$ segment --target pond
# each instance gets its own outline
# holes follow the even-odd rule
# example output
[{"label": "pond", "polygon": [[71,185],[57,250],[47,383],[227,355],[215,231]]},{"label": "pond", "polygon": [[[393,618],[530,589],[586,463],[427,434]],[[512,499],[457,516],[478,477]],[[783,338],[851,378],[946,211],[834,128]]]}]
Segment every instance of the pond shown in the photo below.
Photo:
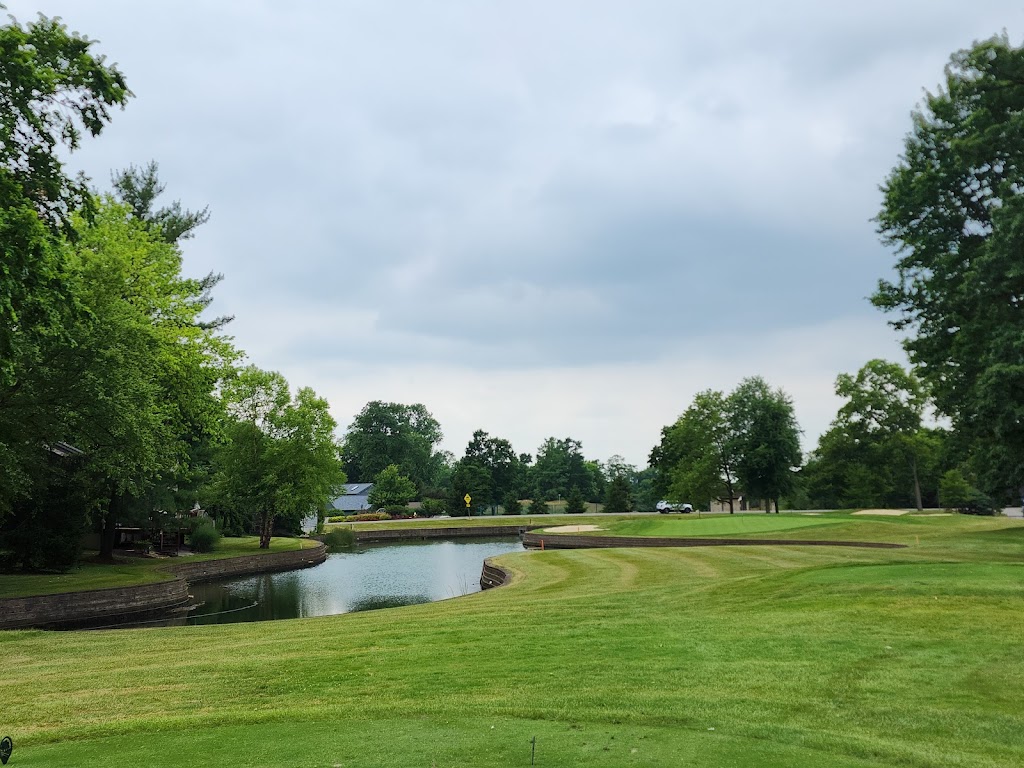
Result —
[{"label": "pond", "polygon": [[348,552],[330,554],[326,562],[312,568],[202,583],[191,585],[190,592],[201,605],[185,621],[189,624],[223,623],[321,616],[431,602],[480,591],[479,580],[485,558],[525,549],[517,537],[449,541],[415,541],[359,546]]}]

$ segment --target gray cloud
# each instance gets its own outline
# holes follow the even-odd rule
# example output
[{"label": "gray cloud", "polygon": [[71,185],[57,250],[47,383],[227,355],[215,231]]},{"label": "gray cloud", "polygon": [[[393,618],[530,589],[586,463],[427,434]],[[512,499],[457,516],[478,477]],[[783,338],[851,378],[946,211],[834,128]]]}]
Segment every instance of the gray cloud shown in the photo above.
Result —
[{"label": "gray cloud", "polygon": [[[402,364],[410,370],[530,370],[539,380],[556,370],[683,365],[679,357],[714,348],[726,361],[737,346],[718,339],[794,338],[831,324],[878,323],[865,298],[893,263],[869,223],[879,204],[877,186],[898,157],[912,106],[939,79],[950,52],[1005,28],[1019,41],[1024,10],[1007,0],[971,6],[959,0],[833,4],[802,0],[770,5],[736,0],[711,6],[665,2],[455,3],[189,1],[163,6],[116,0],[11,0],[8,9],[22,20],[41,10],[102,41],[97,49],[121,64],[138,98],[73,159],[103,187],[112,169],[157,159],[170,194],[192,207],[209,204],[214,218],[187,247],[186,267],[194,272],[223,271],[214,308],[237,316],[233,330],[254,361],[264,366],[319,378],[314,371]],[[413,374],[402,399],[421,400]],[[819,382],[835,377],[832,369],[808,376]]]}]

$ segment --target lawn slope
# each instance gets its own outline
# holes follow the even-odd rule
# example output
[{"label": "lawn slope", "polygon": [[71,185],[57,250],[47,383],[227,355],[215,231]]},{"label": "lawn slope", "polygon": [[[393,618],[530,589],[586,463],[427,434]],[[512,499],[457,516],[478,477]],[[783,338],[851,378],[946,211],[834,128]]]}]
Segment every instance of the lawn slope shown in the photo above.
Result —
[{"label": "lawn slope", "polygon": [[1024,525],[1005,520],[952,518],[872,520],[845,518],[828,526],[829,536],[908,543],[902,551],[785,547],[535,551],[500,558],[516,577],[509,587],[435,604],[325,618],[266,623],[84,633],[0,632],[5,681],[0,723],[16,743],[14,759],[19,766],[472,766],[529,765],[530,739],[537,736],[537,766],[655,766],[1016,766],[1024,762],[1024,715],[1017,698],[1024,687],[1024,663],[1016,646],[1024,626]]}]

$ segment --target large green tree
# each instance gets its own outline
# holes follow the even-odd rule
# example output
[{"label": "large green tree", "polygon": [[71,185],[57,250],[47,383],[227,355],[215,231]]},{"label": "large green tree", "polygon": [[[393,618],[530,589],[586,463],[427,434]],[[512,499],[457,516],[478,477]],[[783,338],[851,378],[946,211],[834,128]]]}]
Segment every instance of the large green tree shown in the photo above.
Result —
[{"label": "large green tree", "polygon": [[920,510],[926,501],[936,503],[940,463],[944,460],[946,437],[944,430],[922,427],[922,418],[927,399],[923,387],[916,377],[897,364],[877,359],[868,362],[854,375],[844,373],[837,377],[835,391],[844,401],[828,431],[820,438],[818,446],[810,455],[802,474],[807,502],[815,506],[829,508],[882,507],[915,505]]},{"label": "large green tree", "polygon": [[1024,261],[1021,257],[1024,220],[1024,49],[1012,46],[1004,34],[952,55],[943,86],[928,95],[914,117],[902,157],[883,185],[884,203],[877,222],[884,241],[897,249],[896,279],[882,281],[872,301],[898,317],[891,324],[908,333],[904,344],[919,376],[927,383],[940,412],[950,416],[959,438],[969,443],[974,466],[987,491],[1004,494],[1024,488]]},{"label": "large green tree", "polygon": [[227,440],[217,456],[218,473],[214,491],[218,503],[251,516],[259,533],[261,548],[268,548],[277,521],[294,529],[303,518],[317,513],[345,482],[339,448],[334,435],[337,424],[330,414],[327,402],[308,388],[299,389],[293,398],[287,382],[281,374],[248,366],[224,384],[223,393],[231,419],[226,431]]},{"label": "large green tree", "polygon": [[736,472],[745,493],[750,497],[766,500],[766,512],[773,502],[778,513],[779,499],[792,491],[795,483],[794,471],[801,465],[799,431],[791,399],[780,389],[773,389],[760,377],[754,376],[743,380],[728,398],[729,419],[732,426],[731,449],[736,458]]},{"label": "large green tree", "polygon": [[442,435],[441,426],[424,405],[418,403],[411,405],[373,401],[365,406],[352,421],[344,438],[343,453],[346,474],[355,481],[368,481],[391,464],[398,466],[402,474],[413,480],[420,491],[435,484],[446,463],[446,454],[438,450]]},{"label": "large green tree", "polygon": [[[67,438],[62,409],[54,408],[54,392],[42,392],[43,385],[30,379],[49,362],[42,348],[63,337],[78,305],[67,282],[66,249],[58,234],[71,232],[71,212],[83,207],[91,211],[93,203],[84,178],[70,178],[63,169],[61,149],[72,151],[79,146],[82,134],[98,135],[109,120],[111,108],[124,105],[130,95],[121,72],[93,53],[95,42],[70,31],[57,20],[42,17],[24,26],[12,19],[0,27],[0,520],[16,501],[31,498],[34,487],[47,472],[48,461],[41,447]],[[25,409],[35,393],[40,407]]]},{"label": "large green tree", "polygon": [[663,428],[661,442],[651,451],[650,464],[657,471],[655,486],[662,497],[680,501],[691,501],[704,509],[709,501],[719,497],[727,499],[732,513],[736,470],[736,445],[727,398],[719,391],[707,390],[696,394],[693,402],[674,424]]},{"label": "large green tree", "polygon": [[474,465],[485,471],[489,478],[487,496],[477,501],[489,504],[493,513],[509,494],[517,491],[521,471],[518,457],[508,440],[491,436],[483,430],[476,430],[467,446],[462,462]]},{"label": "large green tree", "polygon": [[592,498],[595,494],[595,481],[594,472],[588,468],[586,460],[583,455],[581,443],[571,438],[558,439],[550,437],[538,448],[536,460],[532,470],[535,494],[546,501],[566,498],[572,488],[576,488],[585,498]]}]

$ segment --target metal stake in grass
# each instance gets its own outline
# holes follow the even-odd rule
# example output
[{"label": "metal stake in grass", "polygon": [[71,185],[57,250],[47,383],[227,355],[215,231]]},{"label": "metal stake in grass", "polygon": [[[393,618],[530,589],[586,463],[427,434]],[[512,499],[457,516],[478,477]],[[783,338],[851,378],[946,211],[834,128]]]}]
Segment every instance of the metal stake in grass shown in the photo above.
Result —
[{"label": "metal stake in grass", "polygon": [[535,756],[536,740],[536,736],[533,736],[531,740],[531,766],[535,765]]}]

